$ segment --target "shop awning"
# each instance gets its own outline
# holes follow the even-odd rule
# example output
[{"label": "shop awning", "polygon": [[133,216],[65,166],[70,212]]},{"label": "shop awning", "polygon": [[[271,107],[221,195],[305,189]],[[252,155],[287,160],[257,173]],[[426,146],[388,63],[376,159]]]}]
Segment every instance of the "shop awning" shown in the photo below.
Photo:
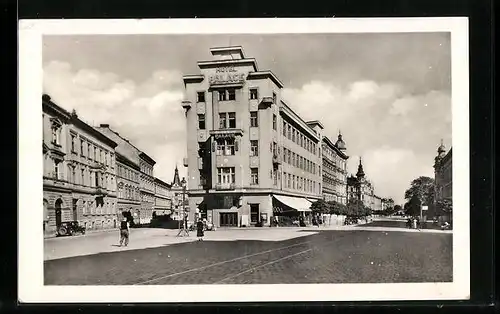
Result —
[{"label": "shop awning", "polygon": [[273,197],[278,201],[298,211],[303,212],[309,212],[311,211],[310,207],[312,203],[308,200],[305,198],[298,197],[294,197],[278,195],[274,195]]}]

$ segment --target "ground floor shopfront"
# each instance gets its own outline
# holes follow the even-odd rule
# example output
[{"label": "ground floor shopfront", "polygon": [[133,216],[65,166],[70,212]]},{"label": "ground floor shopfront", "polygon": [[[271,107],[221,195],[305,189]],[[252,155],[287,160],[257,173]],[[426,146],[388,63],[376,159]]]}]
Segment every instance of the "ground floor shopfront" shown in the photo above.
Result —
[{"label": "ground floor shopfront", "polygon": [[272,193],[228,193],[189,194],[189,201],[188,218],[190,222],[194,222],[198,218],[205,219],[209,222],[213,223],[215,227],[238,227],[261,226],[269,226],[280,220],[284,221],[286,216],[288,220],[298,219],[301,215],[306,221],[310,221],[311,211],[309,206],[313,203],[304,197],[291,196]]},{"label": "ground floor shopfront", "polygon": [[43,190],[43,231],[45,236],[53,236],[64,222],[76,221],[80,225],[86,227],[87,231],[117,228],[119,218],[117,214],[117,204],[116,197],[111,197],[107,195],[101,195],[89,194],[67,190]]}]

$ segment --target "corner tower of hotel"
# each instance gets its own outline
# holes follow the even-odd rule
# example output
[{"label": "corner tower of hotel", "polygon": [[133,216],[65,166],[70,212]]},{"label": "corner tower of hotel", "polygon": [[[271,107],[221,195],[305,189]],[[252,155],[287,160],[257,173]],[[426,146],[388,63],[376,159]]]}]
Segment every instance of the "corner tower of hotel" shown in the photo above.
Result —
[{"label": "corner tower of hotel", "polygon": [[309,216],[311,203],[322,197],[321,147],[322,129],[321,124],[308,124],[291,109],[280,96],[284,84],[269,70],[259,70],[255,59],[246,57],[241,47],[210,48],[214,60],[197,62],[201,74],[184,75],[185,99],[181,104],[185,110],[187,126],[187,148],[189,219],[193,220],[197,214],[219,226],[249,226],[257,224],[269,225],[274,216]]}]

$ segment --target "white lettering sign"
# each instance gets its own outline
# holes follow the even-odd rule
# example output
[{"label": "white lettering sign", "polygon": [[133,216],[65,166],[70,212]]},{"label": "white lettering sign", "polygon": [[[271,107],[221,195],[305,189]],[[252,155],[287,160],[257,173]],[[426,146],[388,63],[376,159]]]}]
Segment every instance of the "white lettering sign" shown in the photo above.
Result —
[{"label": "white lettering sign", "polygon": [[216,74],[214,75],[209,76],[209,84],[213,85],[214,84],[223,84],[238,83],[243,82],[245,78],[245,74],[243,73],[238,73],[236,69],[231,66],[227,66],[229,67],[221,67],[216,69]]}]

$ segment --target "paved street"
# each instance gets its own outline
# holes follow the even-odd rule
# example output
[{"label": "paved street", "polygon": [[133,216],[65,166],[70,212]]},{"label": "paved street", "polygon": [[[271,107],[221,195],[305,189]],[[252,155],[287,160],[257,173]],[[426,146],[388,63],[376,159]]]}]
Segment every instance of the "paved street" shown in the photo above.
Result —
[{"label": "paved street", "polygon": [[119,239],[117,233],[104,233],[75,238],[46,239],[45,285],[124,285],[151,284],[159,285],[176,284],[249,284],[294,283],[350,283],[401,282],[440,282],[452,280],[452,232],[420,232],[401,228],[361,227],[337,227],[333,228],[284,228],[220,229],[214,232],[206,232],[205,242],[197,242],[193,233],[190,238],[175,238],[176,230],[148,229],[133,229],[129,248],[114,247]]}]

